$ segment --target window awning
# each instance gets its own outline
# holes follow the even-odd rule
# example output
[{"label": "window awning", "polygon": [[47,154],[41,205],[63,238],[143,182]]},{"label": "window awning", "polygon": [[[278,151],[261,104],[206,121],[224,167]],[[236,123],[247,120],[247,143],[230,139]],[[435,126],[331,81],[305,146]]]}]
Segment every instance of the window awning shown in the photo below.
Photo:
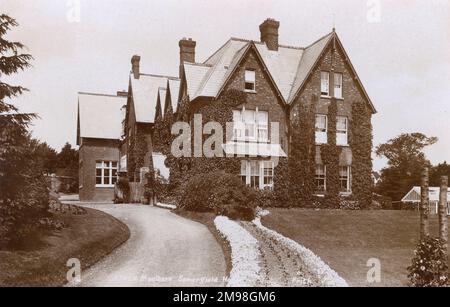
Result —
[{"label": "window awning", "polygon": [[280,144],[262,143],[240,142],[230,142],[222,145],[222,146],[226,155],[234,155],[256,157],[287,157],[286,153],[282,149]]}]

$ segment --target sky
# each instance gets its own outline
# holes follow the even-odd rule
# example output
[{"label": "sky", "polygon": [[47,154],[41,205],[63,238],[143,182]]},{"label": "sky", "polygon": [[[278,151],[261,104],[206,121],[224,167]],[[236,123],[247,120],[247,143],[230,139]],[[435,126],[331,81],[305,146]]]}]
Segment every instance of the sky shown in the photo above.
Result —
[{"label": "sky", "polygon": [[[196,60],[201,63],[231,37],[259,40],[259,24],[269,17],[280,20],[279,41],[283,45],[306,46],[331,31],[334,26],[355,68],[378,112],[373,118],[374,147],[402,133],[419,132],[440,138],[438,142],[425,151],[432,164],[450,160],[450,2],[446,0],[157,0],[0,0],[0,13],[6,13],[20,23],[6,38],[23,42],[34,57],[32,68],[5,80],[26,86],[30,91],[14,101],[24,111],[38,113],[40,117],[32,126],[34,136],[59,150],[66,142],[76,145],[77,95],[79,91],[115,94],[119,90],[127,90],[131,56],[135,54],[141,55],[141,72],[178,76],[179,54],[178,41],[184,37],[190,37],[197,41]],[[386,161],[374,156],[374,168],[378,170],[385,166]]]}]

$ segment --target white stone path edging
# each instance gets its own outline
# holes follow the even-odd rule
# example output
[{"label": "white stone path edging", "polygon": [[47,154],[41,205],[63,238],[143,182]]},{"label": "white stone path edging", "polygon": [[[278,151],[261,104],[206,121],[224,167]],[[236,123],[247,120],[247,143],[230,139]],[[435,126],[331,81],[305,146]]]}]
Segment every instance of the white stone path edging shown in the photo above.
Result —
[{"label": "white stone path edging", "polygon": [[223,216],[219,216],[215,218],[214,223],[220,234],[226,238],[230,244],[231,248],[231,255],[232,267],[227,285],[229,287],[249,287],[256,286],[259,279],[261,269],[259,265],[260,254],[258,241],[237,222],[231,220]]},{"label": "white stone path edging", "polygon": [[260,218],[258,217],[252,222],[268,236],[276,240],[282,244],[286,247],[299,254],[304,263],[319,279],[324,287],[348,287],[347,282],[341,277],[332,269],[319,257],[312,252],[312,251],[296,242],[295,241],[285,237],[277,232],[266,227],[262,225]]},{"label": "white stone path edging", "polygon": [[171,209],[173,210],[177,208],[175,205],[161,203],[157,202],[156,205],[158,207],[166,209]]}]

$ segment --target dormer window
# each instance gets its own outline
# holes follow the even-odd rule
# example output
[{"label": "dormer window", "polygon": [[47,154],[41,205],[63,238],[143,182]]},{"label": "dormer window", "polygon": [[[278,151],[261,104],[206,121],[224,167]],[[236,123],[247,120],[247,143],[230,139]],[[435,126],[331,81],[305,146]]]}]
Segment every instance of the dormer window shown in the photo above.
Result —
[{"label": "dormer window", "polygon": [[256,90],[256,72],[253,70],[246,70],[245,73],[245,91],[250,92],[255,92]]},{"label": "dormer window", "polygon": [[321,71],[321,95],[323,96],[327,96],[327,98],[330,94],[329,87],[329,72],[325,71]]}]

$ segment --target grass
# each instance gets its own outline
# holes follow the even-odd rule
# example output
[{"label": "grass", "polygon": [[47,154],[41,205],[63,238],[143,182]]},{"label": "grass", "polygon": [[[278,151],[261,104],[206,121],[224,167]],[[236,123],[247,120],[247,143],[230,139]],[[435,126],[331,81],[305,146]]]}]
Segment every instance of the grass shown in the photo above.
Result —
[{"label": "grass", "polygon": [[214,220],[217,216],[213,213],[205,212],[195,212],[182,210],[178,209],[173,212],[183,217],[198,222],[206,226],[212,234],[221,247],[223,252],[226,264],[226,276],[229,276],[232,268],[231,255],[231,248],[227,240],[220,235],[216,228],[214,224]]},{"label": "grass", "polygon": [[[327,263],[352,286],[407,286],[408,282],[407,275],[407,268],[410,264],[417,243],[419,232],[419,217],[417,212],[411,211],[352,211],[330,210],[284,209],[269,209],[270,215],[263,217],[262,221],[264,225],[294,240],[313,251]],[[378,258],[381,262],[381,283],[369,284],[366,278],[369,269],[366,262],[371,258]],[[438,228],[437,217],[432,217],[430,221],[431,233],[437,236]]]},{"label": "grass", "polygon": [[92,265],[111,252],[129,238],[130,234],[128,227],[124,224],[110,215],[94,209],[87,209],[87,215],[55,214],[54,219],[63,221],[66,227],[59,231],[38,231],[31,237],[25,239],[13,249],[0,251],[0,286],[62,286],[67,282],[66,275],[69,268],[66,265],[68,258],[78,258],[81,262],[82,270]]}]

